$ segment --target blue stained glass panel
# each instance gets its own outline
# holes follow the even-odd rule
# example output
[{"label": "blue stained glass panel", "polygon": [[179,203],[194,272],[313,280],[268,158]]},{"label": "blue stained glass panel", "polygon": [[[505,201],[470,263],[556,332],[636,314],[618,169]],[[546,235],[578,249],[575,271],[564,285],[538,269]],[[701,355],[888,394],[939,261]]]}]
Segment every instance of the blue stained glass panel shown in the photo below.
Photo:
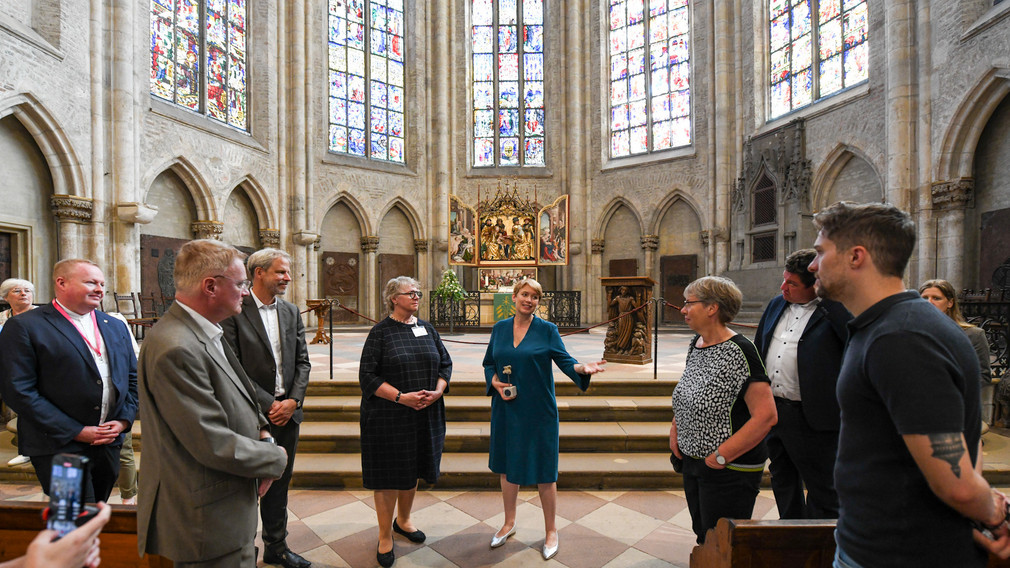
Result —
[{"label": "blue stained glass panel", "polygon": [[517,24],[518,10],[516,0],[498,0],[498,5],[499,9],[498,14],[498,22],[500,25]]},{"label": "blue stained glass panel", "polygon": [[519,111],[512,109],[504,109],[499,111],[499,123],[498,127],[500,136],[519,136]]},{"label": "blue stained glass panel", "polygon": [[530,81],[525,83],[525,108],[542,108],[544,105],[544,94],[543,89],[544,85],[542,81]]},{"label": "blue stained glass panel", "polygon": [[365,154],[365,131],[351,128],[348,132],[348,152],[353,155],[364,156]]},{"label": "blue stained glass panel", "polygon": [[519,165],[519,142],[518,138],[500,138],[500,161],[501,165]]},{"label": "blue stained glass panel", "polygon": [[348,77],[348,98],[353,101],[357,102],[364,103],[365,99],[365,82],[363,77],[352,75]]},{"label": "blue stained glass panel", "polygon": [[628,83],[626,79],[622,79],[611,82],[611,104],[620,104],[628,101]]},{"label": "blue stained glass panel", "polygon": [[519,104],[519,99],[518,82],[500,82],[499,103],[499,107],[504,108],[518,108]]},{"label": "blue stained glass panel", "polygon": [[844,19],[844,41],[846,48],[856,45],[865,41],[867,33],[867,8],[865,3],[845,14]]},{"label": "blue stained glass panel", "polygon": [[791,98],[790,81],[786,80],[772,85],[771,94],[771,116],[779,116],[788,112],[791,110]]},{"label": "blue stained glass panel", "polygon": [[376,159],[384,160],[388,158],[387,145],[387,139],[386,135],[376,134],[371,135],[371,158]]},{"label": "blue stained glass panel", "polygon": [[773,52],[786,46],[790,43],[789,24],[789,14],[788,12],[772,21],[770,25],[770,47]]},{"label": "blue stained glass panel", "polygon": [[628,120],[628,104],[620,104],[612,107],[611,111],[612,115],[611,122],[611,130],[614,131],[623,130],[627,129],[629,125]]},{"label": "blue stained glass panel", "polygon": [[669,90],[669,74],[667,68],[661,68],[652,72],[651,92],[655,95],[667,93]]},{"label": "blue stained glass panel", "polygon": [[538,53],[543,52],[543,26],[535,25],[537,26],[524,26],[524,41],[523,50],[528,53]]},{"label": "blue stained glass panel", "polygon": [[628,70],[630,75],[637,75],[645,72],[645,49],[638,49],[629,52],[628,57]]},{"label": "blue stained glass panel", "polygon": [[770,57],[771,73],[770,78],[772,82],[777,82],[786,79],[790,73],[789,64],[789,49],[783,49],[772,53]]},{"label": "blue stained glass panel", "polygon": [[651,108],[652,118],[654,123],[666,120],[670,118],[670,112],[669,97],[665,95],[651,97]]},{"label": "blue stained glass panel", "polygon": [[840,52],[842,47],[841,19],[836,19],[823,24],[819,28],[818,36],[819,50],[819,57],[821,60],[826,59]]},{"label": "blue stained glass panel", "polygon": [[808,104],[812,101],[812,71],[808,68],[792,77],[793,106],[794,108]]},{"label": "blue stained glass panel", "polygon": [[524,111],[525,119],[525,127],[524,134],[528,136],[543,136],[544,132],[544,109],[527,109]]},{"label": "blue stained glass panel", "polygon": [[615,157],[622,157],[630,154],[630,133],[626,130],[613,133],[611,141],[611,155]]},{"label": "blue stained glass panel", "polygon": [[348,46],[354,49],[360,50],[364,50],[365,34],[365,28],[361,23],[349,22],[347,28],[346,40]]},{"label": "blue stained glass panel", "polygon": [[627,5],[627,21],[629,25],[642,23],[644,19],[644,4],[643,0],[628,0]]},{"label": "blue stained glass panel", "polygon": [[403,13],[393,8],[387,8],[387,24],[386,31],[394,35],[401,36],[403,35]]},{"label": "blue stained glass panel", "polygon": [[404,68],[403,63],[395,61],[388,61],[388,81],[390,84],[402,87],[404,86],[403,69]]},{"label": "blue stained glass panel", "polygon": [[841,54],[837,54],[832,57],[824,60],[820,62],[820,96],[825,96],[841,89],[843,85],[842,68],[842,58]]},{"label": "blue stained glass panel", "polygon": [[612,80],[624,78],[628,77],[627,66],[627,58],[626,54],[620,54],[611,57],[611,72],[610,76]]},{"label": "blue stained glass panel", "polygon": [[494,126],[494,114],[493,110],[478,110],[474,112],[474,137],[480,138],[483,137],[492,137],[494,134],[493,130]]},{"label": "blue stained glass panel", "polygon": [[864,42],[845,52],[844,57],[845,86],[853,85],[868,78],[868,43]]},{"label": "blue stained glass panel", "polygon": [[387,39],[387,34],[381,30],[371,29],[371,39],[370,43],[371,53],[384,58],[387,54],[387,47],[386,43]]},{"label": "blue stained glass panel", "polygon": [[527,24],[543,24],[543,0],[523,0],[523,21]]},{"label": "blue stained glass panel", "polygon": [[370,102],[372,106],[383,108],[388,107],[387,87],[385,83],[374,80],[370,82],[371,92],[371,98]]},{"label": "blue stained glass panel", "polygon": [[543,54],[523,54],[523,62],[524,78],[527,80],[544,80],[544,66],[543,64],[544,58]]},{"label": "blue stained glass panel", "polygon": [[404,112],[404,93],[402,88],[389,85],[388,89],[389,109],[395,111],[400,112]]},{"label": "blue stained glass panel", "polygon": [[630,150],[632,154],[640,154],[648,151],[648,130],[646,126],[639,126],[630,130]]},{"label": "blue stained glass panel", "polygon": [[329,122],[332,124],[346,124],[346,101],[338,98],[331,98],[329,102]]},{"label": "blue stained glass panel", "polygon": [[494,147],[493,138],[475,138],[474,143],[474,163],[475,167],[494,166]]},{"label": "blue stained glass panel", "polygon": [[810,5],[809,0],[804,0],[793,6],[792,12],[792,27],[790,31],[791,36],[794,40],[810,32],[811,30],[811,22]]},{"label": "blue stained glass panel", "polygon": [[371,112],[370,122],[371,126],[371,131],[375,133],[386,133],[387,129],[386,110],[372,107]]},{"label": "blue stained glass panel", "polygon": [[348,141],[347,136],[347,130],[344,126],[330,125],[330,134],[329,149],[333,151],[345,153],[347,152],[347,145]]},{"label": "blue stained glass panel", "polygon": [[646,124],[648,119],[646,108],[646,100],[641,100],[639,101],[632,102],[628,104],[629,118],[629,122],[630,126],[634,127]]},{"label": "blue stained glass panel", "polygon": [[482,54],[478,53],[473,56],[474,63],[473,68],[473,81],[489,81],[493,80],[494,65],[493,54]]},{"label": "blue stained glass panel", "polygon": [[610,39],[610,54],[613,55],[623,53],[627,50],[627,38],[626,29],[622,28],[622,29],[611,31],[609,35]]},{"label": "blue stained glass panel", "polygon": [[350,102],[348,105],[348,125],[353,128],[364,129],[365,125],[365,108],[363,103]]},{"label": "blue stained glass panel", "polygon": [[541,138],[527,138],[525,141],[525,163],[528,165],[545,165],[544,146],[544,140]]},{"label": "blue stained glass panel", "polygon": [[474,53],[491,53],[493,50],[493,26],[474,26],[472,36],[472,49]]},{"label": "blue stained glass panel", "polygon": [[670,60],[669,55],[669,51],[666,41],[658,44],[653,44],[650,48],[650,69],[655,70],[660,68],[664,68],[668,65]]},{"label": "blue stained glass panel", "polygon": [[485,109],[492,108],[494,104],[494,90],[493,83],[489,82],[483,82],[479,83],[474,83],[474,109]]},{"label": "blue stained glass panel", "polygon": [[474,0],[471,4],[471,18],[474,25],[491,25],[493,22],[493,0]]},{"label": "blue stained glass panel", "polygon": [[371,25],[374,28],[380,28],[386,26],[386,8],[374,0],[370,1]]},{"label": "blue stained glass panel", "polygon": [[515,26],[499,26],[498,31],[498,49],[499,53],[515,53],[518,49],[518,38],[516,28]]},{"label": "blue stained glass panel", "polygon": [[389,160],[395,162],[403,163],[405,161],[404,154],[404,140],[401,138],[397,138],[389,137]]}]

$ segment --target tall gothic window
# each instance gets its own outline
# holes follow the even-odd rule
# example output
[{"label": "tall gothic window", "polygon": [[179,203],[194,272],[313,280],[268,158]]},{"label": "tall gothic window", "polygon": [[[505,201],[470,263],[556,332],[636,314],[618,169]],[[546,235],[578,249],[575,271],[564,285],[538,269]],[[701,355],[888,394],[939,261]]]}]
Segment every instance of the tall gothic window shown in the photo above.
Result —
[{"label": "tall gothic window", "polygon": [[508,166],[545,166],[544,33],[544,0],[471,0],[471,19],[473,134],[473,167]]},{"label": "tall gothic window", "polygon": [[336,153],[398,163],[405,163],[404,26],[403,0],[329,0],[329,150]]},{"label": "tall gothic window", "polygon": [[247,102],[246,71],[247,17],[246,0],[150,0],[151,33],[151,95],[205,115],[213,119],[243,130],[247,130]]},{"label": "tall gothic window", "polygon": [[819,99],[868,79],[867,2],[863,0],[769,0],[770,93],[770,116],[774,118],[809,104]]},{"label": "tall gothic window", "polygon": [[690,0],[609,0],[610,108],[610,157],[616,158],[664,150],[688,145],[692,143],[690,76]]}]

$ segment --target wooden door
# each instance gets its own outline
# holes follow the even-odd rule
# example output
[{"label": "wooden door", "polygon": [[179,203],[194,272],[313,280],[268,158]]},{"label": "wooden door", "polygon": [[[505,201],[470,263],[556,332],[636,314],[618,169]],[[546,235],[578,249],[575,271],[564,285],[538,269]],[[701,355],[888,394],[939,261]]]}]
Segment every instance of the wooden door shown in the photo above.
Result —
[{"label": "wooden door", "polygon": [[[337,299],[341,304],[360,312],[359,303],[359,282],[360,254],[355,252],[328,252],[322,252],[320,266],[320,280],[322,291],[324,297]],[[333,323],[367,323],[363,320],[359,321],[357,316],[343,309],[335,308],[333,312]]]},{"label": "wooden door", "polygon": [[[681,305],[683,301],[683,293],[687,285],[697,277],[697,255],[671,255],[660,257],[660,294],[669,304]],[[676,309],[668,306],[664,306],[660,323],[666,324],[673,323],[683,323],[684,319],[682,314]]]},{"label": "wooden door", "polygon": [[[140,296],[153,297],[155,301],[161,304],[159,311],[163,311],[174,297],[175,290],[173,274],[176,255],[183,244],[190,241],[183,239],[173,238],[141,234],[140,242],[141,246],[141,285]],[[115,290],[120,293],[129,293],[129,290]]]},{"label": "wooden door", "polygon": [[[0,232],[0,281],[13,277],[13,271],[12,262],[13,258],[11,249],[14,241],[12,234]],[[25,278],[26,274],[20,277]]]},{"label": "wooden door", "polygon": [[996,269],[1002,264],[1010,260],[1010,233],[1007,229],[1010,225],[1010,208],[983,213],[981,217],[981,222],[979,276],[979,288],[997,288],[998,284],[993,279]]}]

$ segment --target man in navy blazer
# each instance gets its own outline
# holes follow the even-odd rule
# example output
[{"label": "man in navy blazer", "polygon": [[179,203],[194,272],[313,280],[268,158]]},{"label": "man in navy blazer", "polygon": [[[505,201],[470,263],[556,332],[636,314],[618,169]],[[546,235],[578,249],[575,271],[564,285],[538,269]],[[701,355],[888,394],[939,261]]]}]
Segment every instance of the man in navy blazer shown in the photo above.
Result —
[{"label": "man in navy blazer", "polygon": [[853,316],[839,303],[817,297],[814,287],[815,276],[806,269],[817,253],[812,248],[793,252],[787,259],[780,294],[770,301],[761,318],[754,342],[763,359],[771,382],[779,419],[767,438],[773,491],[781,519],[838,518],[839,508],[833,475],[839,433],[840,413],[835,391],[847,335],[847,323]]},{"label": "man in navy blazer", "polygon": [[85,488],[85,499],[90,502],[107,500],[117,480],[123,433],[130,430],[138,409],[136,358],[126,325],[98,310],[104,295],[105,280],[101,269],[90,260],[68,259],[57,263],[53,270],[55,301],[9,320],[0,333],[0,384],[4,399],[18,414],[19,453],[30,457],[43,491],[48,495],[53,455],[60,453],[74,453],[90,459],[90,483]]}]

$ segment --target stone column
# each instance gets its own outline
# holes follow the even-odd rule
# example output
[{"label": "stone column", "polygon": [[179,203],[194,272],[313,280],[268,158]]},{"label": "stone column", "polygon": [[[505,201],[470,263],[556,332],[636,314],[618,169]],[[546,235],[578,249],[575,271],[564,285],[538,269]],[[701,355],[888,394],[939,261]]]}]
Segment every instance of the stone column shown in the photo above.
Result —
[{"label": "stone column", "polygon": [[[304,0],[290,0],[280,4],[282,15],[285,19],[287,61],[280,62],[282,73],[287,73],[290,78],[286,95],[287,107],[282,111],[287,119],[288,129],[286,159],[288,182],[287,206],[292,234],[314,234],[308,222],[307,200],[310,192],[309,163],[311,159],[307,145],[309,129],[307,125],[309,109],[306,103],[308,74],[307,69],[306,48],[310,39],[315,37],[311,32],[305,12],[312,3]],[[306,268],[307,252],[305,248],[314,242],[314,238],[303,237],[294,241],[302,246],[291,249],[293,274],[306,276],[296,279],[294,297],[304,298],[311,294],[306,290],[307,272]]]},{"label": "stone column", "polygon": [[[885,12],[886,78],[886,150],[887,154],[885,195],[887,201],[915,216],[918,203],[915,192],[917,184],[916,136],[918,103],[916,75],[918,49],[916,45],[915,0],[893,0],[883,3]],[[909,286],[915,286],[915,276],[925,268],[932,253],[922,240],[924,231],[920,231],[917,250],[910,263],[904,279]]]},{"label": "stone column", "polygon": [[[139,149],[137,107],[136,62],[133,56],[137,53],[135,37],[137,2],[117,2],[113,10],[112,35],[109,53],[112,60],[110,79],[111,87],[112,155],[111,172],[113,189],[108,201],[126,204],[141,201],[138,169],[141,162]],[[114,286],[116,290],[140,290],[140,239],[137,224],[117,219],[111,225],[110,252],[114,251],[114,277],[107,273],[110,287]],[[98,218],[99,225],[108,220]],[[104,203],[98,205],[104,209]]]},{"label": "stone column", "polygon": [[428,314],[427,304],[430,300],[427,292],[435,287],[430,276],[430,271],[428,254],[429,244],[426,239],[414,239],[414,247],[417,261],[416,271],[421,288],[426,293],[419,304],[419,313]]},{"label": "stone column", "polygon": [[364,261],[365,283],[361,291],[362,300],[361,305],[367,310],[361,310],[363,314],[379,320],[379,316],[383,311],[380,305],[381,295],[378,291],[381,284],[377,281],[378,277],[377,268],[377,250],[379,242],[379,236],[362,236],[360,240],[362,250],[364,254]]},{"label": "stone column", "polygon": [[[433,144],[429,153],[433,175],[431,181],[431,202],[430,211],[434,254],[448,253],[448,196],[454,185],[452,165],[452,133],[453,122],[451,89],[455,82],[451,55],[456,52],[451,45],[454,16],[453,10],[456,3],[450,0],[437,0],[427,4],[432,10],[432,81],[426,84],[441,86],[429,90],[432,99],[431,124]],[[423,276],[431,283],[436,275],[429,272]],[[424,147],[418,144],[417,149],[419,153],[424,151]],[[467,152],[463,152],[459,159],[466,159]],[[460,77],[467,76],[463,72]],[[469,135],[464,137],[469,140]]]},{"label": "stone column", "polygon": [[[956,290],[961,288],[965,281],[964,264],[963,239],[966,208],[974,204],[974,180],[970,178],[959,179],[932,183],[931,189],[931,203],[937,224],[936,261],[936,276],[950,281]],[[924,279],[927,274],[922,274],[920,279]],[[931,270],[923,270],[928,274]]]},{"label": "stone column", "polygon": [[[733,120],[720,120],[716,117],[733,117],[736,110],[735,96],[738,91],[736,80],[736,56],[733,48],[735,35],[739,33],[736,7],[738,3],[733,0],[716,0],[713,4],[713,14],[711,31],[714,41],[713,61],[714,65],[713,106],[710,123],[713,127],[709,134],[714,137],[714,154],[709,159],[713,160],[714,179],[713,188],[714,199],[710,227],[727,227],[731,225],[730,198],[736,175],[734,171],[734,158],[737,152],[738,143]],[[727,241],[716,240],[713,244],[714,273],[721,273],[729,269],[730,250]]]},{"label": "stone column", "polygon": [[[51,195],[50,201],[51,209],[58,222],[58,248],[57,253],[58,259],[75,258],[90,256],[92,252],[85,249],[81,233],[81,225],[91,222],[93,213],[93,203],[91,199],[63,194]],[[101,259],[92,259],[97,261]]]},{"label": "stone column", "polygon": [[[320,235],[307,231],[303,231],[292,234],[292,242],[297,246],[294,251],[302,251],[303,254],[298,257],[292,256],[293,264],[297,264],[299,257],[305,260],[304,277],[296,280],[303,280],[294,289],[292,297],[288,300],[300,306],[306,303],[308,299],[314,299],[323,296],[319,293],[317,257],[314,253],[315,247],[320,239]],[[295,266],[292,266],[292,273],[297,274]]]},{"label": "stone column", "polygon": [[222,222],[203,220],[199,220],[191,223],[191,230],[195,239],[211,239],[220,240],[223,232],[224,225]]},{"label": "stone column", "polygon": [[[583,295],[584,313],[587,315],[583,321],[588,324],[597,323],[603,320],[604,310],[602,305],[603,299],[602,293],[591,293],[587,290],[582,290]],[[599,282],[599,278],[602,277],[602,265],[603,255],[605,248],[605,239],[592,239],[591,244],[591,256],[589,261],[590,267],[589,282]]]},{"label": "stone column", "polygon": [[645,252],[645,268],[642,275],[651,278],[655,271],[654,267],[655,259],[655,254],[658,249],[659,235],[643,235],[640,239],[642,248]]},{"label": "stone column", "polygon": [[[556,122],[555,140],[564,140],[566,144],[562,156],[566,184],[562,185],[569,195],[569,233],[572,237],[569,250],[569,268],[563,272],[568,273],[567,289],[581,291],[584,297],[582,321],[589,321],[593,312],[587,311],[589,296],[599,297],[602,292],[595,279],[587,280],[586,276],[593,260],[583,253],[583,244],[589,239],[593,221],[585,173],[587,157],[584,134],[592,130],[588,120],[588,104],[584,96],[588,86],[584,84],[583,66],[584,54],[591,52],[585,45],[584,35],[586,15],[590,13],[589,3],[584,0],[570,0],[560,4],[564,7],[565,41],[563,55],[565,64],[564,73],[565,124],[570,125],[563,133],[559,132],[561,124]],[[559,283],[560,290],[567,288]]]}]

